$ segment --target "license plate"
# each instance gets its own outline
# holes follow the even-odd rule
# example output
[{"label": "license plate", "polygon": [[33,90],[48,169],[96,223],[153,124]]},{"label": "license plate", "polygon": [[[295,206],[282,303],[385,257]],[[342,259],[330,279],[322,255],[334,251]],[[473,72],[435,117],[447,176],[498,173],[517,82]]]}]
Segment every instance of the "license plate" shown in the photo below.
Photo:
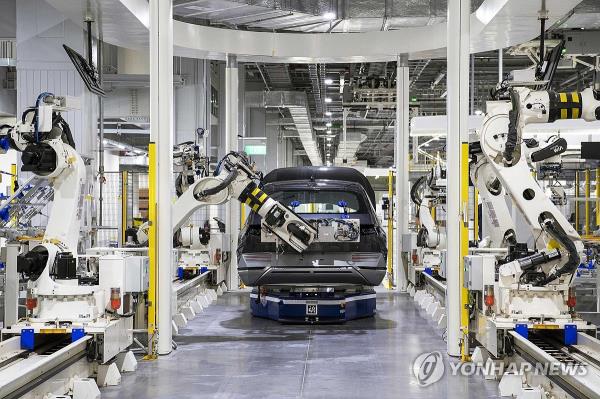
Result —
[{"label": "license plate", "polygon": [[309,316],[316,316],[318,313],[318,307],[316,303],[307,303],[306,306],[306,315]]}]

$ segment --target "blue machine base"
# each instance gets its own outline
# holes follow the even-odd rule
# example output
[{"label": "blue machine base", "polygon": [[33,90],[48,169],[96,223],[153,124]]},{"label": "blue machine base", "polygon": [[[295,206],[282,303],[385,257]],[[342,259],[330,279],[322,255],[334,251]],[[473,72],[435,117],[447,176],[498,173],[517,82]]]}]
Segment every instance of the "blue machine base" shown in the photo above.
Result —
[{"label": "blue machine base", "polygon": [[311,324],[340,323],[351,320],[373,316],[376,312],[376,295],[374,290],[364,290],[358,293],[347,294],[342,292],[336,293],[321,292],[317,293],[300,292],[268,293],[259,297],[258,292],[255,288],[250,295],[250,302],[251,312],[253,316],[289,323],[307,323]]}]

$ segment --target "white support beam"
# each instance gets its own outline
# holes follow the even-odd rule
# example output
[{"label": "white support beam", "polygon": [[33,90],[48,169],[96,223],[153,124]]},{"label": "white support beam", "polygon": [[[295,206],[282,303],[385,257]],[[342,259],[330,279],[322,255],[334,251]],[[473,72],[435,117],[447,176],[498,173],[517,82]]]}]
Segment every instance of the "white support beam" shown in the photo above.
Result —
[{"label": "white support beam", "polygon": [[11,326],[17,323],[18,319],[19,297],[19,274],[17,268],[17,257],[21,251],[21,244],[13,242],[8,242],[6,245],[6,263],[5,274],[4,297],[4,327]]},{"label": "white support beam", "polygon": [[[238,151],[238,118],[239,96],[239,80],[237,56],[229,53],[226,60],[225,85],[225,153],[232,151]],[[227,286],[232,290],[238,289],[239,284],[237,264],[237,245],[240,228],[240,203],[233,198],[226,206],[227,223],[226,230],[230,238],[230,266],[227,275]]]},{"label": "white support beam", "polygon": [[156,143],[157,181],[149,184],[156,184],[157,200],[157,293],[158,341],[157,350],[159,355],[165,355],[170,353],[172,349],[171,312],[172,271],[172,229],[171,198],[173,174],[173,136],[174,132],[173,119],[173,33],[172,0],[150,0],[150,74],[150,95],[151,141]]},{"label": "white support beam", "polygon": [[410,188],[409,179],[409,88],[410,87],[408,60],[408,53],[397,56],[396,100],[395,143],[396,187],[396,235],[394,253],[396,259],[394,271],[394,280],[397,289],[401,292],[406,292],[407,286],[407,276],[406,274],[407,266],[404,262],[408,259],[402,255],[402,238],[404,234],[408,233],[409,205],[409,192]]},{"label": "white support beam", "polygon": [[502,48],[498,50],[498,83],[501,83],[503,79],[503,50]]},{"label": "white support beam", "polygon": [[461,179],[461,144],[468,141],[469,87],[469,37],[470,31],[469,20],[470,0],[457,0],[448,2],[448,11],[447,82],[448,91],[447,98],[448,133],[447,138],[447,278],[447,346],[448,354],[452,356],[460,356],[461,327],[461,271],[462,264],[461,253]]}]

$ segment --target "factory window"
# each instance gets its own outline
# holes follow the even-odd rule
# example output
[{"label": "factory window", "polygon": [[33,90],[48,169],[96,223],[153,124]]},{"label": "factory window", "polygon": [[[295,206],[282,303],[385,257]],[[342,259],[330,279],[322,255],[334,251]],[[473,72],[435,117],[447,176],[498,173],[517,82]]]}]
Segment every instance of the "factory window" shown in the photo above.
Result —
[{"label": "factory window", "polygon": [[337,191],[297,191],[276,192],[272,197],[293,209],[296,213],[303,214],[340,214],[345,212],[350,213],[356,213],[365,208],[362,203],[357,194],[351,192]]}]

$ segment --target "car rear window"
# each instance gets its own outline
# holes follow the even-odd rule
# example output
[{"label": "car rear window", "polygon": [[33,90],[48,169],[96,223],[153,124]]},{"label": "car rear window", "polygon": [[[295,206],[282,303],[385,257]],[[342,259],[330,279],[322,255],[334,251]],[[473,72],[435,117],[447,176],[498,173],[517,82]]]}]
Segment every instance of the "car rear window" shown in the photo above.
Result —
[{"label": "car rear window", "polygon": [[275,192],[271,197],[280,202],[299,214],[332,214],[355,213],[364,213],[367,209],[362,199],[356,193],[344,191],[328,190],[309,191],[293,190]]}]

